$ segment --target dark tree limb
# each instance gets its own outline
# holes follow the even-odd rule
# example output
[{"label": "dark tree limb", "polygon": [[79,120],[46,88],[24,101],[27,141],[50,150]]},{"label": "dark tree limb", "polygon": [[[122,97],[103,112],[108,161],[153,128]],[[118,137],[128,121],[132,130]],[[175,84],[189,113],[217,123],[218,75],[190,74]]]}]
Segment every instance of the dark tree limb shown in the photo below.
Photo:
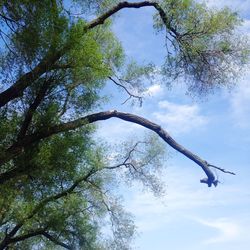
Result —
[{"label": "dark tree limb", "polygon": [[153,7],[155,3],[156,2],[145,1],[133,3],[128,2],[124,1],[125,2],[121,2],[114,6],[103,14],[95,19],[88,23],[86,27],[87,29],[91,29],[97,26],[101,25],[110,17],[121,10],[127,8],[134,8],[151,7],[149,6]]},{"label": "dark tree limb", "polygon": [[21,241],[25,240],[29,238],[41,235],[45,230],[43,227],[42,229],[40,229],[34,230],[28,233],[17,236],[13,238],[9,239],[9,244],[15,243]]},{"label": "dark tree limb", "polygon": [[50,234],[46,232],[43,232],[42,235],[57,245],[64,247],[65,249],[69,249],[71,250],[74,249],[70,246],[62,242],[55,237],[54,237]]},{"label": "dark tree limb", "polygon": [[43,100],[45,96],[49,86],[49,81],[45,80],[38,93],[35,99],[31,105],[30,106],[25,115],[25,117],[18,135],[17,137],[17,141],[24,137],[28,129],[33,117],[34,113],[40,104]]},{"label": "dark tree limb", "polygon": [[[9,102],[21,96],[22,96],[24,90],[29,86],[43,74],[48,71],[52,69],[55,64],[60,58],[62,56],[70,49],[69,43],[67,41],[62,49],[55,51],[50,50],[47,54],[36,67],[29,72],[23,75],[12,85],[4,91],[0,93],[0,108],[5,105]],[[167,30],[170,34],[172,36],[177,39],[179,36],[178,32],[171,26],[166,14],[159,4],[159,3],[152,1],[144,1],[135,3],[129,2],[124,1],[119,3],[103,14],[90,22],[84,27],[83,34],[89,30],[93,29],[97,26],[102,25],[105,21],[107,19],[116,13],[123,9],[128,8],[136,8],[134,9],[145,7],[154,7],[159,14],[162,20],[165,25]]]},{"label": "dark tree limb", "polygon": [[175,29],[171,28],[170,23],[164,11],[161,7],[160,4],[155,1],[149,1],[135,2],[131,2],[123,1],[125,2],[121,2],[114,6],[103,14],[95,19],[88,23],[86,27],[87,29],[91,29],[97,26],[101,25],[110,17],[121,10],[127,8],[134,8],[136,9],[146,7],[152,7],[156,9],[156,10],[159,14],[163,22],[166,26],[167,29],[173,33],[173,34],[178,35],[177,31]]},{"label": "dark tree limb", "polygon": [[[92,114],[75,120],[51,127],[45,129],[37,132],[33,134],[25,136],[22,140],[12,145],[0,158],[0,165],[5,163],[22,153],[26,147],[30,146],[34,143],[51,136],[56,134],[76,129],[85,125],[99,121],[106,120],[112,118],[118,118],[122,120],[130,122],[135,123],[149,129],[157,134],[169,145],[176,150],[181,153],[201,167],[205,173],[207,177],[207,183],[209,187],[214,184],[216,179],[213,173],[210,169],[208,163],[178,143],[164,130],[158,125],[142,117],[133,114],[121,112],[114,110],[102,112]],[[11,170],[0,175],[0,183],[3,183],[8,180],[16,176],[15,173],[19,169]],[[12,171],[11,175],[10,171]]]},{"label": "dark tree limb", "polygon": [[4,19],[6,21],[12,22],[16,23],[16,21],[12,19],[1,13],[0,12],[0,17]]},{"label": "dark tree limb", "polygon": [[1,243],[0,241],[0,250],[7,249],[8,245],[11,243],[11,239],[18,231],[22,226],[22,224],[18,224],[9,232],[11,233],[7,233],[6,231],[6,234],[3,240],[2,241]]},{"label": "dark tree limb", "polygon": [[46,72],[51,69],[51,67],[62,55],[62,51],[56,52],[52,52],[52,51],[48,53],[48,54],[36,67],[27,73],[23,75],[10,87],[4,91],[0,93],[0,107],[4,106],[5,105],[12,100],[21,96],[22,96],[24,90],[29,86],[42,75]]},{"label": "dark tree limb", "polygon": [[51,235],[47,232],[45,231],[47,230],[43,228],[41,229],[34,230],[28,233],[24,234],[11,238],[7,237],[5,240],[1,242],[0,246],[0,250],[7,249],[7,247],[11,244],[26,240],[33,237],[40,236],[42,235],[57,245],[59,245],[65,248],[66,249],[73,249],[73,248],[66,244],[60,241],[56,238]]}]

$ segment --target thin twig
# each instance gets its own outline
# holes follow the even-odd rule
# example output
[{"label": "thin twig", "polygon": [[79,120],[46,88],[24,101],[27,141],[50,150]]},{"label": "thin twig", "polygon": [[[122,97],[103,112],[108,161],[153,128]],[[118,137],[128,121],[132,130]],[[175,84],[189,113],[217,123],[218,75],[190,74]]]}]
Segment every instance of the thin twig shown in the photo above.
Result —
[{"label": "thin twig", "polygon": [[140,104],[141,107],[142,105],[142,97],[134,94],[129,91],[125,86],[118,82],[114,79],[112,77],[108,77],[114,84],[124,89],[125,91],[129,96],[122,104],[125,104],[129,99],[133,98],[138,99],[138,100]]},{"label": "thin twig", "polygon": [[229,174],[236,175],[236,173],[229,171],[219,167],[209,164],[208,165],[208,166],[219,170],[225,173]]}]

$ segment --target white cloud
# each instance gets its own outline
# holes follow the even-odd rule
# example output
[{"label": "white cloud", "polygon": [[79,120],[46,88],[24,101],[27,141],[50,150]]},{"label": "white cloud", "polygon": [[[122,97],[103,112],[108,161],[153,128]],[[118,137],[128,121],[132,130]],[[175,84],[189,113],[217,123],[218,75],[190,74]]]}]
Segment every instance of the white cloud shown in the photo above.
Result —
[{"label": "white cloud", "polygon": [[215,236],[208,239],[203,242],[205,244],[213,244],[227,242],[228,242],[241,239],[242,233],[242,229],[241,225],[237,222],[236,222],[229,218],[219,218],[217,219],[212,220],[198,219],[194,219],[198,222],[204,226],[205,226],[216,229],[218,231]]},{"label": "white cloud", "polygon": [[145,95],[150,95],[148,96],[154,97],[163,93],[164,90],[163,89],[161,85],[159,84],[155,84],[151,85],[145,92],[144,91]]},{"label": "white cloud", "polygon": [[161,111],[155,112],[154,111],[153,116],[162,124],[166,126],[168,130],[174,133],[183,133],[191,131],[191,130],[199,128],[207,124],[208,120],[208,118],[200,114],[200,109],[198,105],[197,104],[187,105],[182,105],[173,103],[166,101],[163,101],[159,102],[159,107]]},{"label": "white cloud", "polygon": [[250,9],[250,4],[249,0],[219,0],[221,1],[215,0],[207,0],[206,3],[210,6],[215,7],[213,6],[221,8],[222,7],[227,6],[233,9],[234,10],[242,12],[245,12]]},{"label": "white cloud", "polygon": [[248,19],[244,19],[243,23],[240,30],[241,31],[245,34],[248,34],[249,36],[250,32],[250,20]]},{"label": "white cloud", "polygon": [[240,127],[241,128],[249,128],[250,126],[250,119],[249,115],[250,113],[250,74],[248,78],[249,79],[247,79],[239,84],[232,96],[230,101],[231,103],[231,111],[236,125]]},{"label": "white cloud", "polygon": [[[216,211],[216,214],[221,213],[228,212],[228,208],[235,206],[238,208],[243,207],[248,207],[250,202],[249,197],[249,192],[247,187],[243,185],[232,185],[222,184],[217,188],[208,188],[199,183],[199,178],[201,177],[199,169],[193,169],[185,168],[185,166],[169,166],[167,170],[162,173],[161,177],[164,182],[168,184],[166,191],[166,195],[163,197],[157,198],[151,193],[142,193],[137,184],[129,193],[134,195],[129,195],[129,199],[126,199],[126,208],[135,215],[138,231],[143,232],[151,232],[168,227],[177,222],[181,224],[180,218],[184,220],[197,220],[196,216],[206,216],[206,214],[213,214],[212,211]],[[249,212],[244,216],[240,210],[236,215],[232,210],[232,216],[245,217],[249,218]],[[213,225],[220,226],[219,222],[225,226],[226,222],[217,220]],[[242,225],[249,230],[249,226]]]},{"label": "white cloud", "polygon": [[[136,218],[136,224],[140,232],[153,231],[166,224],[169,219],[166,216],[166,205],[159,199],[153,196],[153,194],[148,192],[147,193],[135,192],[136,193],[132,196],[134,197],[128,201],[127,202],[127,210],[131,211]],[[154,219],[151,218],[154,217]]]},{"label": "white cloud", "polygon": [[129,122],[119,120],[120,119],[115,119],[108,120],[104,122],[100,122],[98,123],[99,127],[96,133],[96,137],[98,138],[102,138],[110,143],[118,143],[122,141],[125,141],[133,135],[136,134],[136,135],[140,134],[140,128],[142,132],[142,128],[141,126],[134,123],[127,123]]}]

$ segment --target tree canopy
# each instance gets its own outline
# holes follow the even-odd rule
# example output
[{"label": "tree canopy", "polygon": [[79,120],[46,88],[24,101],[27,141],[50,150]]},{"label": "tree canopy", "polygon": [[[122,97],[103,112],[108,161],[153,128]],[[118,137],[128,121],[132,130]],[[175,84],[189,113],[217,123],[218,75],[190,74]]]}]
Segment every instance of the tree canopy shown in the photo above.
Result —
[{"label": "tree canopy", "polygon": [[[227,8],[219,10],[209,8],[203,3],[199,3],[193,0],[169,0],[128,2],[116,0],[74,0],[70,1],[54,0],[37,1],[33,0],[3,0],[0,4],[0,46],[1,51],[0,60],[0,166],[0,249],[95,249],[130,249],[129,245],[134,236],[135,228],[131,215],[124,210],[118,197],[112,192],[106,191],[115,189],[117,176],[130,181],[138,180],[157,193],[162,189],[156,178],[156,172],[161,163],[167,144],[200,166],[207,177],[200,181],[210,186],[219,184],[213,172],[214,168],[225,173],[233,173],[209,163],[179,144],[158,124],[136,115],[115,110],[103,111],[102,106],[107,100],[102,96],[102,91],[107,81],[113,82],[114,91],[120,88],[127,96],[126,103],[137,101],[142,105],[143,98],[140,94],[155,74],[161,74],[164,85],[172,85],[179,77],[186,82],[191,95],[205,95],[218,88],[234,84],[236,77],[249,60],[249,50],[248,41],[236,31],[242,20],[236,13]],[[134,61],[127,60],[126,53],[112,29],[116,14],[122,9],[152,8],[156,11],[153,17],[156,32],[164,32],[166,49],[165,61],[161,68],[151,64],[141,65]],[[115,118],[140,125],[155,133],[137,141],[131,141],[124,144],[119,151],[112,151],[102,142],[96,141],[93,136],[96,130],[95,122]],[[101,230],[109,225],[106,234]]]}]

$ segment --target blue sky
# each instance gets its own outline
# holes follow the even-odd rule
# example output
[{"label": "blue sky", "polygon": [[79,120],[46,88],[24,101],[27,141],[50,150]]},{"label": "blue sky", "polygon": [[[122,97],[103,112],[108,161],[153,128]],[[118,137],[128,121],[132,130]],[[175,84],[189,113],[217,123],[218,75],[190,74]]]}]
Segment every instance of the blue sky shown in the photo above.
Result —
[{"label": "blue sky", "polygon": [[[179,142],[209,162],[237,173],[236,177],[218,172],[221,183],[217,188],[209,188],[198,182],[201,178],[205,177],[201,169],[181,154],[171,151],[171,158],[165,163],[162,178],[166,186],[166,195],[157,199],[150,193],[142,191],[137,185],[126,189],[123,193],[125,206],[134,216],[137,227],[138,235],[134,243],[135,249],[150,250],[201,250],[219,250],[223,249],[232,250],[248,250],[250,245],[250,133],[250,69],[238,82],[236,87],[230,91],[224,90],[209,96],[201,101],[185,96],[184,84],[180,83],[170,91],[160,83],[160,79],[156,79],[152,86],[148,90],[149,96],[145,99],[142,107],[125,105],[121,105],[121,95],[115,93],[111,84],[106,88],[106,92],[113,95],[112,101],[107,108],[125,111],[140,115],[159,124],[164,128]],[[123,10],[117,17],[114,30],[122,43],[128,56],[133,57],[140,62],[153,62],[159,66],[163,61],[165,52],[163,35],[156,35],[152,27],[152,9],[146,8],[138,10]],[[117,120],[110,120],[99,123],[99,128],[98,136],[102,137],[111,143],[124,140],[134,134],[141,135],[144,130],[138,126]],[[208,5],[221,7],[227,5],[238,11],[245,21],[241,30],[250,35],[250,0],[209,0]]]}]

